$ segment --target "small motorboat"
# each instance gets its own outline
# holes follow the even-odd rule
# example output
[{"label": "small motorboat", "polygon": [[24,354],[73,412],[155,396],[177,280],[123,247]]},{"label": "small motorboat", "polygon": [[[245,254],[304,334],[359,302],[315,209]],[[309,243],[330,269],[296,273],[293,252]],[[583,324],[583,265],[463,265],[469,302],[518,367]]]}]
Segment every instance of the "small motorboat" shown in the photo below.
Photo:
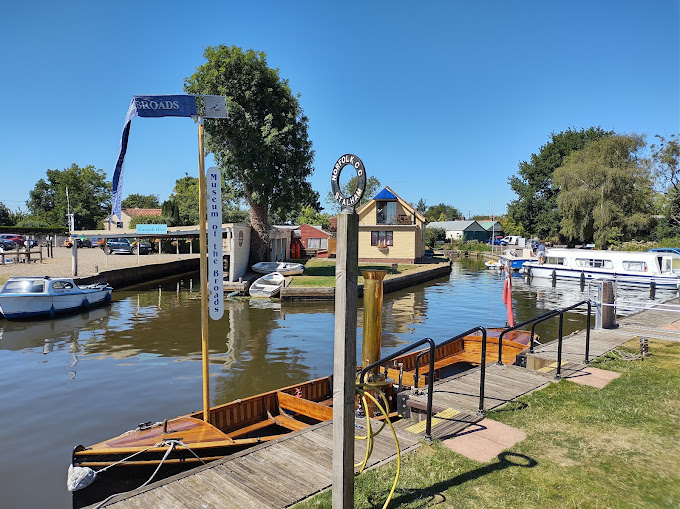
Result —
[{"label": "small motorboat", "polygon": [[297,275],[302,274],[305,269],[305,266],[299,263],[285,262],[260,262],[251,266],[252,270],[258,273],[265,274],[277,272],[283,275]]},{"label": "small motorboat", "polygon": [[11,277],[0,291],[0,312],[9,320],[31,318],[41,316],[53,317],[57,314],[84,311],[94,306],[107,303],[111,300],[112,287],[105,283],[96,283],[88,285],[79,286],[70,278],[52,278],[48,276],[38,277]]},{"label": "small motorboat", "polygon": [[488,260],[485,264],[488,269],[497,270],[501,270],[504,268],[503,265],[500,260]]},{"label": "small motorboat", "polygon": [[280,273],[274,272],[265,275],[256,280],[250,287],[249,294],[252,297],[258,297],[269,298],[278,294],[284,283],[285,277]]}]

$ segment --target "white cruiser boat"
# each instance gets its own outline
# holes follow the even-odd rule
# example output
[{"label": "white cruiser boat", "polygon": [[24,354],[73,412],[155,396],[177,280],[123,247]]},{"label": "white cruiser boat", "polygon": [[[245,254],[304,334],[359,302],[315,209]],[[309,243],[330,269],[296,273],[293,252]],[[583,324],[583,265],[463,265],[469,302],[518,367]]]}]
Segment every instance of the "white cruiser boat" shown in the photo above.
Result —
[{"label": "white cruiser boat", "polygon": [[676,288],[680,287],[680,254],[672,252],[640,252],[553,248],[548,248],[546,252],[545,263],[541,264],[536,261],[525,262],[523,271],[532,277],[551,278],[554,272],[556,277],[563,278],[580,279],[582,274],[585,280],[595,279],[612,278],[618,281],[634,284],[649,284],[653,282],[658,286],[671,287]]},{"label": "white cruiser boat", "polygon": [[71,278],[53,278],[47,276],[43,277],[11,277],[0,291],[0,310],[7,320],[30,318],[40,316],[46,316],[53,317],[57,314],[71,312],[84,311],[94,306],[111,301],[112,288],[106,283],[101,283],[79,286]]}]

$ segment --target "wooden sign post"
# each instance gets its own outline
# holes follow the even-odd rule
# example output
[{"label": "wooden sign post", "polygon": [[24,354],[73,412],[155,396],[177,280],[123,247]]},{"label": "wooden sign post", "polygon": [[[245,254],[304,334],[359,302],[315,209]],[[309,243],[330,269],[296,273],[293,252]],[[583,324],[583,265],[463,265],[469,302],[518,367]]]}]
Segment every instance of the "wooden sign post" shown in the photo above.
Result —
[{"label": "wooden sign post", "polygon": [[[335,305],[334,368],[333,387],[333,443],[332,506],[336,509],[350,509],[354,507],[354,461],[356,358],[358,251],[358,216],[355,211],[355,205],[359,203],[365,189],[366,178],[363,164],[359,158],[351,154],[347,154],[339,158],[334,167],[331,182],[334,196],[343,209],[338,216],[337,233]],[[340,171],[349,164],[357,171],[358,183],[356,192],[349,197],[343,196],[339,183]]]}]

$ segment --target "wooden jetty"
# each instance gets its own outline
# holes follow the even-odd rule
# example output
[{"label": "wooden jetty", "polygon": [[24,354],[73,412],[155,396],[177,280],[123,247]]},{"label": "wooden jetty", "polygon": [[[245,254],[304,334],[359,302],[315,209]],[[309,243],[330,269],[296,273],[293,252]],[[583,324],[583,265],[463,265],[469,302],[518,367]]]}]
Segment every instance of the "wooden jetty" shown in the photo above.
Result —
[{"label": "wooden jetty", "polygon": [[[104,506],[119,509],[172,508],[258,508],[287,507],[331,487],[332,422],[324,422],[275,440],[113,498]],[[557,355],[557,341],[536,347],[534,356],[526,360],[537,369],[508,365],[498,365],[491,358],[486,366],[486,376],[484,406],[485,410],[496,408],[553,382]],[[449,438],[483,418],[478,412],[481,368],[477,367],[434,383],[432,437],[439,439]],[[619,328],[610,330],[591,330],[590,358],[594,359],[630,340],[640,337],[680,340],[680,314],[649,310],[619,320]],[[422,412],[394,424],[402,454],[418,447],[424,435],[425,423]],[[562,378],[584,367],[585,331],[564,337],[562,355]],[[392,434],[384,430],[376,437],[373,454],[368,465],[373,468],[396,458],[396,450]],[[406,404],[414,411],[424,409],[425,395],[410,395]],[[355,450],[358,462],[365,454],[366,440],[357,440]],[[365,420],[357,419],[357,435],[366,434]],[[421,417],[419,423],[413,416]]]}]

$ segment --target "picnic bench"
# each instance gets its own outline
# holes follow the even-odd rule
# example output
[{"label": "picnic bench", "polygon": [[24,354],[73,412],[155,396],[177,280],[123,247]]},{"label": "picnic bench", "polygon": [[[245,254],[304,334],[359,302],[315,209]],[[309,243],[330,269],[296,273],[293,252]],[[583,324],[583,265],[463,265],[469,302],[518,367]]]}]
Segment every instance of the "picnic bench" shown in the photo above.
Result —
[{"label": "picnic bench", "polygon": [[[15,251],[4,251],[0,252],[0,264],[5,265],[7,262],[7,257],[15,260],[19,263],[27,263],[40,261],[40,263],[43,263],[43,259],[42,246],[37,250],[26,250],[18,249]],[[37,258],[34,256],[37,255]]]}]

